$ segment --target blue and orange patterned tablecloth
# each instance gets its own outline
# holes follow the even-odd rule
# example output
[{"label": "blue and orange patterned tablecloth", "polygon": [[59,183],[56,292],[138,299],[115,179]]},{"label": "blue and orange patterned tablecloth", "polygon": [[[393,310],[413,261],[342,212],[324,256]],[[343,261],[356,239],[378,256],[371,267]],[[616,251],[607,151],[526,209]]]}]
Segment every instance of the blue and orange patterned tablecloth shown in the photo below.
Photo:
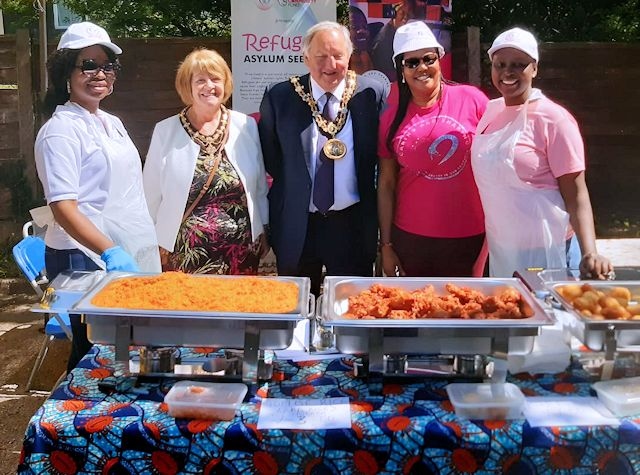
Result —
[{"label": "blue and orange patterned tablecloth", "polygon": [[[112,347],[96,345],[31,419],[26,432],[18,474],[71,474],[75,473],[132,474],[420,474],[493,473],[518,474],[640,474],[640,416],[624,418],[620,427],[562,427],[532,428],[525,420],[503,421],[470,421],[458,419],[446,395],[447,380],[430,380],[409,384],[385,384],[380,395],[371,394],[365,381],[353,377],[352,360],[347,358],[299,363],[276,361],[273,381],[260,387],[255,397],[243,404],[239,416],[228,422],[176,419],[168,415],[163,400],[167,387],[152,383],[123,393],[105,394],[98,389],[98,383],[113,380],[114,355]],[[262,397],[297,397],[316,398],[348,396],[351,402],[352,424],[351,429],[312,431],[288,430],[256,430]],[[592,395],[588,373],[574,367],[566,372],[553,375],[518,375],[508,377],[528,396],[561,395]],[[207,349],[198,352],[206,358]]]}]

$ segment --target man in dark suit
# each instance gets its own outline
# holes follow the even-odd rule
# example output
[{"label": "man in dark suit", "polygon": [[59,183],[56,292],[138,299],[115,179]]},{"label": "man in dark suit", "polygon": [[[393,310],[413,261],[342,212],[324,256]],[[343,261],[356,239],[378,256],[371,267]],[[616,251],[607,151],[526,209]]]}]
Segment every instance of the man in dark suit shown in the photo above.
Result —
[{"label": "man in dark suit", "polygon": [[268,87],[261,103],[259,129],[266,170],[274,180],[269,193],[271,244],[276,255],[279,275],[310,276],[312,293],[319,295],[323,265],[328,275],[348,275],[371,276],[377,248],[377,220],[375,178],[377,159],[377,140],[378,118],[383,102],[383,87],[374,80],[358,76],[347,70],[353,48],[348,29],[334,22],[321,22],[308,29],[303,42],[303,56],[310,73]]}]

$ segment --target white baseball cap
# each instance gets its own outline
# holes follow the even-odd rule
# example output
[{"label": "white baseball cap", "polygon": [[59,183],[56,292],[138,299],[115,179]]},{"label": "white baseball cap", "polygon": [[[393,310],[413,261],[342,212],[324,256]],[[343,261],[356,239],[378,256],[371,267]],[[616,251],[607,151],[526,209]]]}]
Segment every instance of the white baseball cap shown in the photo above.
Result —
[{"label": "white baseball cap", "polygon": [[107,47],[116,54],[121,54],[122,50],[116,44],[112,43],[108,34],[105,29],[90,22],[82,22],[72,24],[68,27],[60,39],[57,49],[81,49],[95,45],[101,45]]},{"label": "white baseball cap", "polygon": [[401,26],[396,30],[393,42],[393,55],[392,60],[395,64],[396,57],[401,54],[426,48],[437,48],[440,59],[444,56],[445,52],[444,48],[437,40],[435,36],[428,26],[422,21],[412,21]]},{"label": "white baseball cap", "polygon": [[489,58],[491,60],[494,53],[499,50],[505,48],[513,48],[521,51],[527,54],[537,62],[539,60],[537,40],[535,38],[532,33],[517,27],[508,30],[498,35],[494,40],[492,45],[488,51]]}]

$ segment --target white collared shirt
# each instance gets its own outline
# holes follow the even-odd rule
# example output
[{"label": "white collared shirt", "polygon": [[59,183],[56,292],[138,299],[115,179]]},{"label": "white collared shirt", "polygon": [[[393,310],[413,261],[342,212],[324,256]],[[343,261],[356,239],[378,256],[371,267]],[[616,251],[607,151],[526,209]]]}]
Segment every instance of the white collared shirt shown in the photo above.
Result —
[{"label": "white collared shirt", "polygon": [[[335,211],[344,209],[360,201],[357,184],[355,164],[353,131],[351,117],[349,112],[345,125],[335,137],[344,142],[347,148],[347,154],[342,158],[334,162],[334,203],[330,209]],[[319,156],[320,151],[317,146],[320,133],[316,125],[311,135],[312,173],[312,181],[315,181],[315,172],[318,168]],[[326,100],[325,92],[314,79],[310,77],[312,95],[317,104],[320,111],[324,108]],[[333,116],[337,115],[341,98],[346,86],[344,79],[332,93],[334,97],[331,102],[330,106]],[[313,190],[312,190],[309,208],[310,213],[318,211],[313,202]]]}]

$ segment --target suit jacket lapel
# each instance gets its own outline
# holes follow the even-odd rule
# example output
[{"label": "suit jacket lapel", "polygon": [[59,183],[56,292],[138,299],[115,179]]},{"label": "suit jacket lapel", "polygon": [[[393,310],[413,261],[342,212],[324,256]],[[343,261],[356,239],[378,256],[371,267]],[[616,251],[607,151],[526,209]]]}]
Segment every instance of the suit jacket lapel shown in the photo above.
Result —
[{"label": "suit jacket lapel", "polygon": [[[312,156],[313,130],[315,123],[312,119],[309,106],[304,102],[291,85],[295,103],[300,109],[292,109],[293,114],[300,118],[300,125],[301,129],[299,135],[301,151],[304,158],[310,181],[313,175],[312,168],[315,162]],[[300,77],[300,83],[304,86],[306,90],[310,92],[309,83],[309,73]],[[299,114],[294,111],[300,110]],[[286,106],[291,108],[291,105]]]},{"label": "suit jacket lapel", "polygon": [[354,161],[356,169],[358,170],[360,154],[358,154],[359,144],[361,139],[366,139],[367,136],[371,136],[372,131],[367,131],[366,128],[368,124],[367,119],[364,114],[364,109],[359,105],[363,97],[360,93],[364,90],[363,89],[359,80],[359,76],[357,76],[357,83],[355,92],[348,104],[349,113],[352,122],[354,155]]}]

